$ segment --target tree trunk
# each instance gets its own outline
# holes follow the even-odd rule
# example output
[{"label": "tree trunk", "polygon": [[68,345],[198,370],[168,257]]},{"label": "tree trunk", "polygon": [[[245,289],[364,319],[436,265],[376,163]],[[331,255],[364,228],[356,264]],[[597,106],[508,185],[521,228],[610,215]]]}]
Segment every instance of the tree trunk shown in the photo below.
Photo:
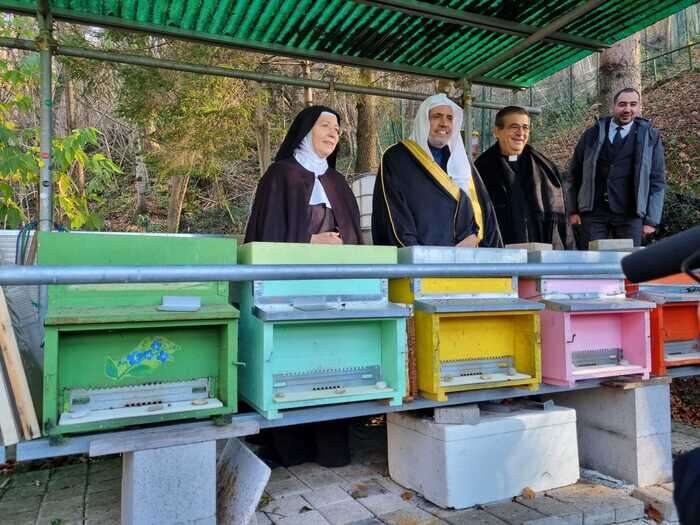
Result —
[{"label": "tree trunk", "polygon": [[599,89],[598,100],[601,104],[603,110],[607,110],[612,107],[613,97],[619,90],[628,87],[636,88],[641,94],[640,46],[640,35],[636,33],[601,52],[599,64]]},{"label": "tree trunk", "polygon": [[177,233],[179,229],[180,218],[186,192],[190,176],[189,173],[185,175],[175,175],[171,176],[169,183],[170,192],[167,220],[167,229],[168,233]]},{"label": "tree trunk", "polygon": [[262,105],[262,101],[256,105],[255,114],[256,123],[255,130],[260,176],[264,174],[271,162],[270,128],[269,119],[269,113],[266,114]]},{"label": "tree trunk", "polygon": [[[79,127],[77,121],[77,113],[76,111],[77,105],[75,97],[74,83],[70,76],[70,72],[63,69],[64,91],[66,110],[66,126],[68,134]],[[85,196],[85,189],[86,183],[84,166],[76,161],[75,166],[75,177],[77,186],[81,195]]]},{"label": "tree trunk", "polygon": [[148,172],[142,154],[136,155],[135,170],[136,207],[136,215],[141,215],[147,213],[146,194],[148,187]]},{"label": "tree trunk", "polygon": [[[308,87],[304,87],[304,103],[306,107],[313,106],[313,93],[312,88]],[[302,61],[302,73],[304,79],[311,79],[311,61]]]},{"label": "tree trunk", "polygon": [[[355,173],[361,173],[376,172],[378,168],[377,149],[378,134],[377,129],[377,120],[376,116],[377,108],[377,101],[375,96],[365,95],[358,96],[357,111],[357,147],[355,169]],[[361,74],[362,85],[372,85],[376,79],[374,70],[362,69]]]}]

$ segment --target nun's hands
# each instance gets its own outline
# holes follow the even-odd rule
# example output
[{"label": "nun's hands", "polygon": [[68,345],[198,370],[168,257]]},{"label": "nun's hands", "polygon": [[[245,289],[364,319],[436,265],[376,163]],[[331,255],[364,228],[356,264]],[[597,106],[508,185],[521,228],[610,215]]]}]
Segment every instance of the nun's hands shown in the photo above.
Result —
[{"label": "nun's hands", "polygon": [[343,241],[338,232],[322,232],[324,233],[315,234],[311,235],[311,240],[309,241],[313,244],[335,244],[342,245]]},{"label": "nun's hands", "polygon": [[478,246],[478,239],[476,235],[475,234],[471,234],[457,244],[456,247],[468,247],[472,248]]}]

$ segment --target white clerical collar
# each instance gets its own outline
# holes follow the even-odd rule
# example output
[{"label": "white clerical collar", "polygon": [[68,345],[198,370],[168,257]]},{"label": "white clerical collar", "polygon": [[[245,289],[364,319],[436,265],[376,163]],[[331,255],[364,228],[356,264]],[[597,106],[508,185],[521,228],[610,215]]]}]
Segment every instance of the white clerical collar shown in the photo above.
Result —
[{"label": "white clerical collar", "polygon": [[634,123],[634,121],[622,126],[611,119],[609,129],[608,136],[610,143],[613,143],[615,135],[617,131],[617,128],[621,126],[620,134],[622,139],[623,139],[628,135],[631,130],[631,128]]},{"label": "white clerical collar", "polygon": [[518,155],[508,155],[507,158],[508,161],[511,162],[516,162],[518,159]]}]

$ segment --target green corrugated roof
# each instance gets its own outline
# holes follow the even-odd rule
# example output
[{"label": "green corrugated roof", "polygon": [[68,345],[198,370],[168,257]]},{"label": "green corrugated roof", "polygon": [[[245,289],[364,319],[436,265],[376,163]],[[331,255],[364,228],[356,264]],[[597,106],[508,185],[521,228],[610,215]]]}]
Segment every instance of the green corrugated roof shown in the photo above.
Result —
[{"label": "green corrugated roof", "polygon": [[[49,0],[50,9],[56,19],[146,32],[278,54],[305,57],[313,60],[365,66],[445,78],[461,78],[521,43],[529,35],[590,2],[571,0],[376,0]],[[537,42],[499,64],[471,77],[474,81],[499,85],[528,86],[581,59],[601,45],[611,44],[697,2],[693,0],[610,0],[602,2],[543,41]],[[36,12],[36,0],[0,0],[0,10],[27,13]]]}]

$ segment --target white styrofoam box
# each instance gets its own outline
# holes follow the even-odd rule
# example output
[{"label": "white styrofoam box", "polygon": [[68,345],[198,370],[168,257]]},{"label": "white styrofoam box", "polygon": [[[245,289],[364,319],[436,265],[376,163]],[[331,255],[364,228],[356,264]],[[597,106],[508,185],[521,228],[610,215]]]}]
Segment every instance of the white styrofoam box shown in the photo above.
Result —
[{"label": "white styrofoam box", "polygon": [[543,491],[575,483],[579,477],[579,468],[575,410],[562,407],[555,407],[549,410],[535,410],[519,409],[507,414],[481,411],[480,423],[475,425],[440,425],[430,419],[399,413],[388,414],[388,455],[390,476],[401,485],[417,491],[436,505],[447,508],[464,508],[517,496],[527,487],[535,491]]}]

